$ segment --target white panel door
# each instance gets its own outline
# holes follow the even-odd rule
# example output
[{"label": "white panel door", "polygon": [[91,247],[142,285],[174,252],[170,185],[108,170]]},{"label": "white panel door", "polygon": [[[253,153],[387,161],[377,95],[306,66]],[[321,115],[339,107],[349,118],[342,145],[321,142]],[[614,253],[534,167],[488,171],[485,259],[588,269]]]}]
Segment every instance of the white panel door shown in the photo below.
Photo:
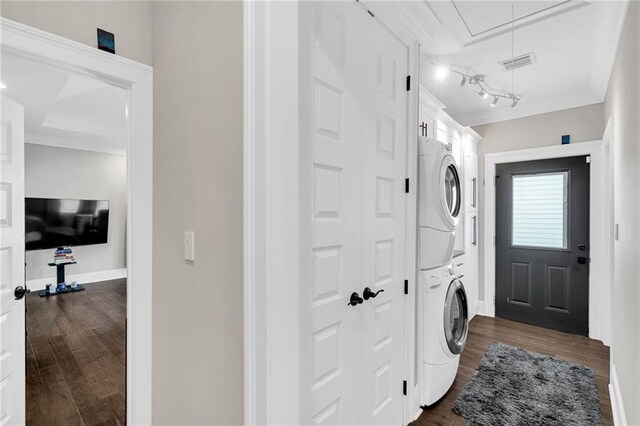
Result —
[{"label": "white panel door", "polygon": [[15,301],[14,290],[18,285],[24,286],[24,124],[24,111],[22,106],[3,96],[0,101],[0,265],[0,424],[22,425],[25,421],[25,312],[24,299]]},{"label": "white panel door", "polygon": [[365,19],[364,73],[365,95],[363,125],[363,152],[362,283],[379,295],[364,302],[362,306],[363,320],[363,338],[361,350],[362,378],[361,423],[367,425],[398,424],[402,422],[404,369],[403,350],[405,255],[405,182],[407,166],[406,150],[408,94],[405,79],[408,67],[408,50],[375,20]]},{"label": "white panel door", "polygon": [[[407,95],[405,84],[408,65],[406,48],[400,44],[355,2],[300,2],[300,148],[301,212],[300,234],[301,248],[300,307],[301,329],[301,423],[346,425],[365,424],[402,424],[403,336],[404,224],[406,160]],[[367,285],[372,291],[385,290],[376,297],[352,306],[348,304],[352,293],[357,292],[361,298]]]},{"label": "white panel door", "polygon": [[301,424],[358,424],[360,366],[359,355],[362,314],[358,306],[348,306],[350,293],[360,290],[361,255],[361,187],[362,165],[361,153],[362,93],[362,9],[354,2],[300,2],[300,99],[301,140],[300,145],[301,206],[301,300],[300,304],[302,337],[301,358]]}]

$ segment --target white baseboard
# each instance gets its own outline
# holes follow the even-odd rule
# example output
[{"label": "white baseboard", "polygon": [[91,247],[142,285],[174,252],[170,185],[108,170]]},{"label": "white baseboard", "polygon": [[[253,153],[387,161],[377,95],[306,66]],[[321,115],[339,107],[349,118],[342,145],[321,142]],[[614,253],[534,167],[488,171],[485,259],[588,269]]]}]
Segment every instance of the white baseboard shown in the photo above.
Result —
[{"label": "white baseboard", "polygon": [[476,314],[479,315],[484,316],[484,302],[482,301],[478,301],[477,303]]},{"label": "white baseboard", "polygon": [[[69,282],[76,281],[81,284],[105,281],[124,278],[127,278],[127,271],[126,267],[121,269],[118,269],[77,274],[72,274],[66,275],[66,281]],[[44,290],[47,283],[54,283],[56,279],[54,278],[49,278],[30,280],[26,282],[27,287],[32,290]]]},{"label": "white baseboard", "polygon": [[615,365],[611,364],[610,377],[609,392],[610,396],[612,413],[613,415],[614,425],[619,426],[627,426],[627,422],[622,399],[621,392],[619,387],[619,383]]}]

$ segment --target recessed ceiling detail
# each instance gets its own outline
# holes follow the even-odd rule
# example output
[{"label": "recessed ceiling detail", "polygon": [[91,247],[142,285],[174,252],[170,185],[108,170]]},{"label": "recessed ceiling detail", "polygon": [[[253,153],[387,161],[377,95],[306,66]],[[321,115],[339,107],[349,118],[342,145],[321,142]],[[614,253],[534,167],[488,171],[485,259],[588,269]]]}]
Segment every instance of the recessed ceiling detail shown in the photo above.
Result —
[{"label": "recessed ceiling detail", "polygon": [[[511,27],[512,16],[511,11],[511,2],[494,2],[490,3],[484,2],[456,1],[452,1],[453,6],[467,29],[470,36],[475,37],[494,31]],[[584,3],[570,0],[565,0],[561,1],[533,1],[519,2],[517,12],[514,17],[514,24],[518,25],[522,22],[548,14],[560,11],[568,6],[572,3]]]},{"label": "recessed ceiling detail", "polygon": [[75,150],[85,146],[94,148],[99,147],[109,150],[124,150],[127,139],[126,94],[125,90],[108,84],[96,78],[78,74],[8,53],[2,52],[1,58],[3,82],[7,83],[7,87],[2,93],[25,107],[25,128],[26,140],[30,143],[47,144],[48,140],[53,146],[62,146],[65,139]]},{"label": "recessed ceiling detail", "polygon": [[[420,81],[427,91],[445,105],[445,111],[460,124],[472,126],[603,102],[613,66],[622,28],[629,5],[629,0],[611,1],[554,0],[544,1],[434,1],[410,2],[415,8],[417,3],[432,11],[442,24],[439,28],[423,29],[414,33],[420,38],[421,68]],[[490,102],[472,91],[458,89],[464,76],[486,76],[491,85],[484,90],[496,94],[514,93],[519,98],[524,95],[515,108],[511,108],[508,102]],[[438,66],[445,66],[463,73],[462,77],[454,75],[440,80],[436,79]],[[512,7],[515,19],[513,30],[511,25]],[[428,33],[430,39],[421,36]]]},{"label": "recessed ceiling detail", "polygon": [[505,1],[452,1],[434,1],[437,12],[445,19],[463,47],[510,31],[512,26],[512,2],[513,4],[513,27],[518,28],[535,23],[589,4],[587,0],[565,0],[523,1],[511,2]]}]

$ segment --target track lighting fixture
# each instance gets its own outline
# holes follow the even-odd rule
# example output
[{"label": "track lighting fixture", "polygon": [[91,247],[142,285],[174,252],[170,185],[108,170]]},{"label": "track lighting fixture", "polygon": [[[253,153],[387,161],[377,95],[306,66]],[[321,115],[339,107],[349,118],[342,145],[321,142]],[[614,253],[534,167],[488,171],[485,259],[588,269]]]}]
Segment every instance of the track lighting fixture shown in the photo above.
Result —
[{"label": "track lighting fixture", "polygon": [[461,76],[461,81],[459,87],[472,86],[478,86],[479,90],[477,93],[482,99],[492,98],[490,105],[495,108],[501,97],[511,101],[511,107],[515,107],[522,97],[509,92],[503,91],[496,93],[485,83],[485,76],[481,74],[469,74],[470,68],[466,73],[458,71],[452,67],[448,68],[440,65],[436,70],[435,76],[442,80],[450,71]]}]

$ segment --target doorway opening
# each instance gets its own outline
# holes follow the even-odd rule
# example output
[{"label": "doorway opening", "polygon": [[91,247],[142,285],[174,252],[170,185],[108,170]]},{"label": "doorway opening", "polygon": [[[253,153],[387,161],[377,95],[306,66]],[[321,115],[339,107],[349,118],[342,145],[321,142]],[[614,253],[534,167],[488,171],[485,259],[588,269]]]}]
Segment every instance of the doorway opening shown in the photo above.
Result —
[{"label": "doorway opening", "polygon": [[25,287],[31,291],[25,297],[26,319],[26,424],[45,423],[65,424],[106,422],[125,423],[126,368],[126,293],[127,140],[126,91],[98,79],[8,53],[2,53],[3,95],[21,105],[24,113],[24,215],[25,233]]},{"label": "doorway opening", "polygon": [[[611,287],[608,263],[610,256],[608,243],[612,235],[608,211],[612,194],[608,190],[607,178],[611,165],[606,156],[606,144],[599,140],[571,144],[496,153],[485,155],[484,188],[484,216],[482,229],[484,258],[484,300],[483,311],[485,316],[496,317],[498,297],[507,298],[497,294],[498,236],[497,205],[499,173],[498,168],[502,164],[534,162],[538,160],[557,160],[574,157],[589,158],[588,203],[589,216],[583,228],[588,228],[588,241],[576,243],[575,251],[589,255],[574,255],[573,262],[581,267],[588,266],[588,274],[587,333],[590,338],[603,341],[605,345],[609,344],[611,335],[610,326],[611,322],[609,306],[611,298]],[[548,276],[544,275],[539,279],[549,283],[556,282],[561,269],[547,268]],[[556,245],[564,245],[564,233],[556,232]],[[505,240],[510,246],[514,246],[511,235]],[[586,264],[576,263],[585,261],[577,257],[586,257]],[[580,250],[580,244],[585,244],[585,250]],[[551,312],[555,308],[551,307],[543,312]],[[522,273],[525,268],[524,268],[513,271]],[[558,266],[547,261],[548,266]],[[572,225],[567,222],[569,233]],[[562,250],[562,248],[552,248],[552,250]]]},{"label": "doorway opening", "polygon": [[499,164],[496,168],[496,316],[576,334],[588,335],[589,271],[589,232],[590,156],[572,157]]},{"label": "doorway opening", "polygon": [[152,139],[152,68],[0,17],[2,38],[0,168],[0,255],[0,297],[2,372],[0,416],[5,422],[18,424],[38,422],[68,424],[89,422],[151,424]]}]

